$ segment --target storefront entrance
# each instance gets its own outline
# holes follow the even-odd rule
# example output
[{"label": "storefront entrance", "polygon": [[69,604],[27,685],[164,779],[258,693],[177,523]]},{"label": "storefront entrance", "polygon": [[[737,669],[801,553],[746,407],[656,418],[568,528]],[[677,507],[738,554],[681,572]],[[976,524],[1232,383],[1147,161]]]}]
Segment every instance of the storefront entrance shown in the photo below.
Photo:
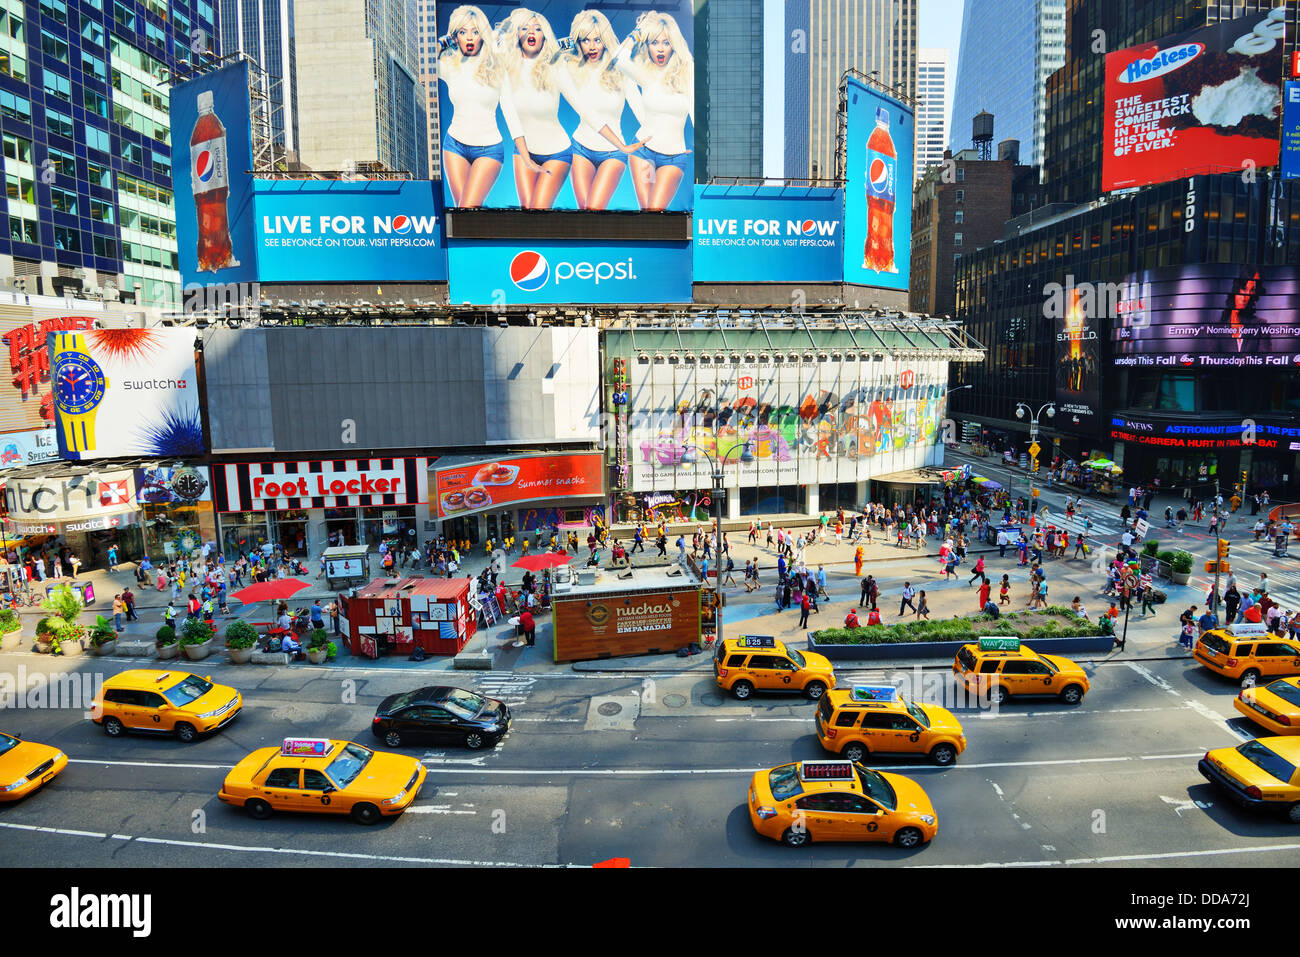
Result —
[{"label": "storefront entrance", "polygon": [[332,547],[358,544],[358,525],[357,508],[328,508],[324,510],[325,518],[324,526],[327,546]]},{"label": "storefront entrance", "polygon": [[480,542],[480,523],[477,515],[442,520],[441,531],[444,537],[451,541],[469,541],[472,546]]},{"label": "storefront entrance", "polygon": [[309,540],[308,528],[309,524],[307,512],[302,510],[286,510],[272,513],[276,543],[278,543],[286,556],[304,557],[308,554]]}]

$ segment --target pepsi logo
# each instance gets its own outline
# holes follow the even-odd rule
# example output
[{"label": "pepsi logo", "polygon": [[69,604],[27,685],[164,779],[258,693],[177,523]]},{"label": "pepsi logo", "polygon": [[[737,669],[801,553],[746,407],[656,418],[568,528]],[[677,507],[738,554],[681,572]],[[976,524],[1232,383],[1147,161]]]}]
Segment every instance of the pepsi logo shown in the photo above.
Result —
[{"label": "pepsi logo", "polygon": [[869,178],[872,186],[879,188],[885,186],[889,176],[889,170],[888,166],[883,159],[878,157],[871,160],[869,171]]},{"label": "pepsi logo", "polygon": [[521,290],[527,292],[537,291],[546,284],[550,276],[550,267],[544,255],[532,250],[525,250],[516,254],[511,261],[509,269],[511,281]]},{"label": "pepsi logo", "polygon": [[198,155],[195,162],[195,172],[200,182],[207,183],[212,179],[216,167],[216,163],[210,150],[203,150]]},{"label": "pepsi logo", "polygon": [[399,234],[409,233],[412,227],[412,222],[410,217],[406,215],[398,215],[392,219],[392,232]]},{"label": "pepsi logo", "polygon": [[802,233],[806,235],[811,234],[815,231],[816,225],[814,221],[810,219],[802,221],[801,228]]}]

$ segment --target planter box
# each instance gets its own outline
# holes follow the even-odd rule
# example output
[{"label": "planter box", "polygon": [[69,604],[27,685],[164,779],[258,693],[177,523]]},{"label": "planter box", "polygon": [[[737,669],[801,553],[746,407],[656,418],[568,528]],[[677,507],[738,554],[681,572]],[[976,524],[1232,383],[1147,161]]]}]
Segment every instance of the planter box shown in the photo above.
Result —
[{"label": "planter box", "polygon": [[38,638],[34,641],[33,650],[39,654],[49,654],[52,649],[51,643]]},{"label": "planter box", "polygon": [[211,638],[201,644],[193,645],[180,645],[186,659],[193,661],[198,661],[207,658],[216,639]]},{"label": "planter box", "polygon": [[1140,567],[1142,571],[1152,571],[1156,565],[1156,558],[1144,554],[1139,556]]},{"label": "planter box", "polygon": [[1181,573],[1183,572],[1172,572],[1172,580],[1175,585],[1184,585],[1188,584],[1191,572]]},{"label": "planter box", "polygon": [[100,656],[106,656],[114,654],[117,648],[117,640],[113,639],[102,643],[94,648],[96,654]]},{"label": "planter box", "polygon": [[[954,658],[963,645],[977,642],[978,638],[966,641],[922,642],[864,645],[819,644],[808,632],[808,649],[824,656],[832,661],[851,661],[860,660],[883,661],[895,659],[934,658]],[[1068,655],[1108,653],[1114,646],[1114,636],[1102,635],[1090,637],[1033,639],[1024,643],[1040,653]]]},{"label": "planter box", "polygon": [[117,642],[117,654],[123,656],[154,656],[158,650],[155,642],[146,640],[133,641],[120,638]]},{"label": "planter box", "polygon": [[227,651],[233,663],[240,664],[245,664],[250,662],[255,650],[254,646],[247,648],[227,648]]},{"label": "planter box", "polygon": [[178,658],[180,645],[174,642],[170,644],[161,646],[155,645],[157,652],[157,657],[162,660]]},{"label": "planter box", "polygon": [[1169,563],[1156,561],[1156,572],[1157,576],[1167,579],[1172,579],[1172,569]]},{"label": "planter box", "polygon": [[250,659],[250,663],[257,664],[280,665],[289,665],[289,654],[284,652],[272,652],[252,651]]},{"label": "planter box", "polygon": [[66,657],[80,656],[86,651],[85,647],[82,640],[75,640],[65,641],[61,643],[61,654]]},{"label": "planter box", "polygon": [[325,664],[329,652],[325,649],[310,649],[306,652],[308,660],[311,664],[318,665]]},{"label": "planter box", "polygon": [[21,642],[21,629],[17,630],[0,635],[0,650],[13,650],[18,648]]}]

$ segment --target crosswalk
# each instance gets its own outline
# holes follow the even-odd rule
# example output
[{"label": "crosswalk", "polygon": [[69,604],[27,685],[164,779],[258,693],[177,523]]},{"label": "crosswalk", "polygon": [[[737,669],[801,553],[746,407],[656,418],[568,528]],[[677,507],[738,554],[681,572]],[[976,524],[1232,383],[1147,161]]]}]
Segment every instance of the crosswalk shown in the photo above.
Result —
[{"label": "crosswalk", "polygon": [[537,679],[532,676],[502,673],[481,673],[476,675],[475,680],[478,691],[486,697],[500,700],[513,710],[526,702]]}]

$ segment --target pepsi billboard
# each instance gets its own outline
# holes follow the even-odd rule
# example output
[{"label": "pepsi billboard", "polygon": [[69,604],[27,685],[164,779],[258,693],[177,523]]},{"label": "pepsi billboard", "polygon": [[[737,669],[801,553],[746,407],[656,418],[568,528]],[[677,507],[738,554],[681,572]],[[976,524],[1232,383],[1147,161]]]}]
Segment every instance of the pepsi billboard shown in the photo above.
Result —
[{"label": "pepsi billboard", "polygon": [[697,185],[695,189],[694,234],[694,282],[841,282],[843,262],[843,191],[835,188]]},{"label": "pepsi billboard", "polygon": [[456,241],[448,240],[449,301],[454,305],[602,304],[678,302],[692,301],[690,243],[622,242],[615,244],[591,244],[578,241],[494,240]]},{"label": "pepsi billboard", "polygon": [[414,282],[445,281],[447,274],[442,222],[435,183],[428,181],[298,181],[258,180],[255,185],[257,249],[260,282]]},{"label": "pepsi billboard", "polygon": [[254,208],[248,64],[242,61],[173,86],[169,96],[173,151],[173,174],[179,266],[185,286],[253,282],[257,277],[256,246],[253,223]]},{"label": "pepsi billboard", "polygon": [[910,269],[914,112],[896,100],[870,88],[853,76],[847,77],[846,166],[843,255],[843,282],[899,290],[908,289]]},{"label": "pepsi billboard", "polygon": [[437,3],[436,69],[438,85],[444,203],[449,208],[502,208],[615,210],[689,210],[694,196],[694,10],[690,0],[659,0],[605,5],[571,0],[539,0],[529,8],[506,4]]}]

